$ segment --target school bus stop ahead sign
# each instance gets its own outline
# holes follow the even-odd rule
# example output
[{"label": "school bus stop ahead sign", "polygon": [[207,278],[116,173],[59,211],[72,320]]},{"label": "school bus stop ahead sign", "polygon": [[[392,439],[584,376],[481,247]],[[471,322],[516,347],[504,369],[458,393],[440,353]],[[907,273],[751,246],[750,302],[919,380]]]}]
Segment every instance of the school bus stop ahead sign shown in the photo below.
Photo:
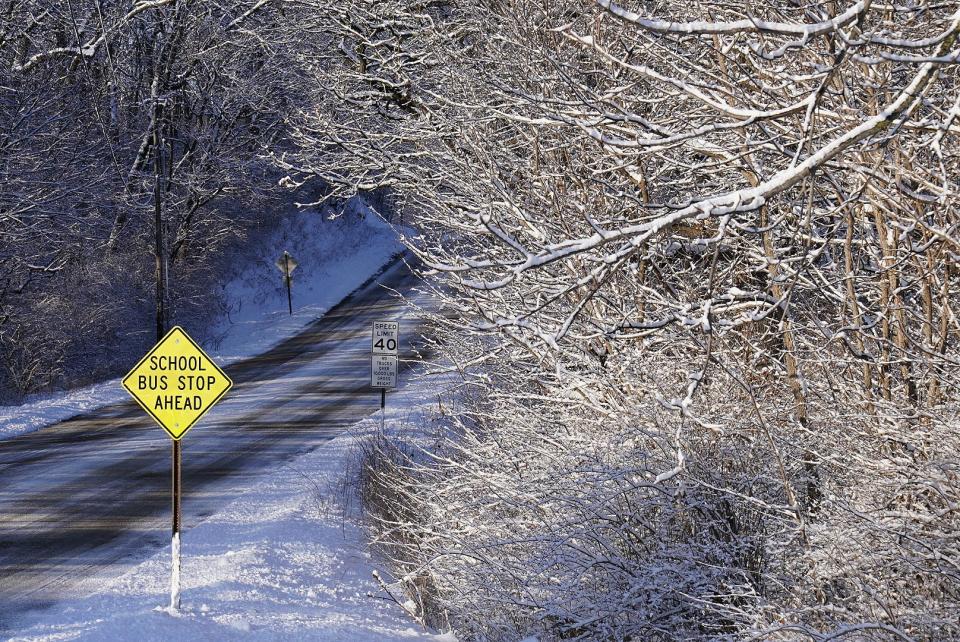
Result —
[{"label": "school bus stop ahead sign", "polygon": [[174,440],[179,440],[232,386],[232,381],[202,350],[186,333],[181,327],[176,326],[147,353],[122,381],[122,385]]}]

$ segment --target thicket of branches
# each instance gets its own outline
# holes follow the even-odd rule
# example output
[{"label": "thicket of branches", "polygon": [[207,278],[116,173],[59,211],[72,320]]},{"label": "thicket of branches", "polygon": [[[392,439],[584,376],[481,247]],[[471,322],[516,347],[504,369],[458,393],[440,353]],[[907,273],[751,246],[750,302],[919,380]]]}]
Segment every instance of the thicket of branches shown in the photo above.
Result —
[{"label": "thicket of branches", "polygon": [[299,128],[300,155],[285,157],[286,168],[324,179],[339,196],[370,189],[388,189],[396,207],[417,214],[423,234],[412,241],[455,319],[438,319],[444,348],[471,383],[468,411],[454,420],[449,436],[425,455],[383,440],[370,460],[366,483],[377,518],[374,528],[425,620],[459,630],[469,639],[506,639],[534,631],[553,639],[944,639],[960,637],[960,432],[957,425],[958,325],[958,177],[960,10],[955,3],[640,3],[458,0],[413,2],[357,0],[316,17],[312,36],[329,45],[316,61],[317,95]]},{"label": "thicket of branches", "polygon": [[[162,255],[169,264],[171,319],[204,318],[216,309],[211,300],[219,251],[243,230],[266,197],[264,188],[275,184],[260,156],[278,138],[292,101],[295,69],[287,47],[294,19],[283,3],[245,0],[212,3],[165,0],[13,0],[0,4],[0,394],[23,392],[97,377],[129,361],[153,340],[156,271],[155,210],[161,209]],[[117,361],[103,358],[109,346]]]}]

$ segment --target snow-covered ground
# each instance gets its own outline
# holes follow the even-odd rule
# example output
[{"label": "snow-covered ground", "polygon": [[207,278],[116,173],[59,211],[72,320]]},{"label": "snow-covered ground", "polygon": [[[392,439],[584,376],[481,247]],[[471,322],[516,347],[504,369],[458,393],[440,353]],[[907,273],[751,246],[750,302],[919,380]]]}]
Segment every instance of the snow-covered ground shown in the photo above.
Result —
[{"label": "snow-covered ground", "polygon": [[[316,319],[364,282],[403,249],[396,231],[367,208],[362,201],[353,200],[341,212],[305,210],[289,212],[272,232],[261,238],[253,238],[242,263],[224,288],[230,312],[215,331],[216,342],[202,347],[221,365],[261,353]],[[104,405],[129,400],[118,378],[65,392],[35,395],[20,405],[0,406],[0,440],[33,431]],[[288,313],[286,290],[280,272],[274,263],[286,249],[299,264],[293,274],[293,316]]]},{"label": "snow-covered ground", "polygon": [[[372,575],[378,563],[365,548],[357,514],[357,502],[346,472],[355,468],[356,441],[378,429],[381,419],[379,412],[356,424],[350,431],[297,458],[196,527],[184,533],[182,606],[178,616],[163,610],[169,601],[169,554],[166,550],[136,565],[121,576],[98,585],[91,597],[69,601],[27,617],[12,640],[24,641],[83,640],[206,640],[259,640],[386,641],[429,640],[436,642],[456,642],[452,635],[427,632],[384,594]],[[409,380],[406,386],[391,394],[386,415],[387,426],[408,425],[429,426],[437,405],[438,382],[426,378]]]}]

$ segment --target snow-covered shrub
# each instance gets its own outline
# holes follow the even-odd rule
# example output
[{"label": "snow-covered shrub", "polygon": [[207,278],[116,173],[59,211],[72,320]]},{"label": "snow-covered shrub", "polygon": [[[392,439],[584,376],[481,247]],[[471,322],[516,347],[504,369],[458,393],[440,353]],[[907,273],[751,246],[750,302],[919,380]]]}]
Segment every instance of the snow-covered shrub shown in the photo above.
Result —
[{"label": "snow-covered shrub", "polygon": [[[955,461],[960,448],[953,426],[931,423],[891,454],[888,436],[853,440],[850,433],[869,428],[867,424],[839,423],[820,429],[818,454],[835,453],[830,463],[820,468],[819,506],[797,513],[788,498],[808,482],[804,458],[811,446],[785,422],[768,424],[769,437],[752,413],[737,411],[749,401],[729,390],[730,381],[718,376],[703,392],[715,418],[725,418],[714,432],[686,425],[678,436],[676,414],[658,405],[641,404],[627,412],[598,414],[564,399],[515,401],[491,388],[491,396],[471,402],[472,409],[436,443],[382,434],[365,446],[361,491],[374,541],[400,581],[397,588],[417,605],[415,612],[435,627],[451,628],[468,640],[511,640],[533,633],[545,640],[672,640],[819,639],[835,633],[842,639],[949,639],[960,634],[955,617],[958,584],[954,566],[960,522],[954,509],[960,488]],[[920,444],[936,437],[941,451],[920,457]],[[914,464],[895,466],[890,457],[902,457],[916,446]],[[773,416],[777,399],[759,400]],[[662,372],[662,364],[650,362],[647,373]],[[683,469],[676,467],[677,446],[683,451]]]}]

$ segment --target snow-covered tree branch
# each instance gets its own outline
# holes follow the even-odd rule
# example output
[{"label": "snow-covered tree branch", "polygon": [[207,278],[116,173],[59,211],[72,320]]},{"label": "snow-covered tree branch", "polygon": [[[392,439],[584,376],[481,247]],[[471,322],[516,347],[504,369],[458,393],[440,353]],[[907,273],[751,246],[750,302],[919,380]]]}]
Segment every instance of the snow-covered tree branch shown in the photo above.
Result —
[{"label": "snow-covered tree branch", "polygon": [[[871,2],[766,3],[354,2],[313,22],[331,45],[316,61],[317,107],[301,117],[298,152],[280,161],[297,181],[321,178],[331,198],[378,189],[421,228],[411,241],[447,304],[445,345],[476,376],[469,415],[428,466],[406,458],[383,482],[409,479],[404,519],[384,517],[379,531],[403,568],[433,587],[423,605],[480,636],[504,637],[542,629],[559,638],[930,639],[956,632],[949,615],[956,604],[957,485],[948,462],[957,454],[957,351],[958,43],[960,12],[955,4],[883,5]],[[479,338],[463,341],[465,325]]]}]

